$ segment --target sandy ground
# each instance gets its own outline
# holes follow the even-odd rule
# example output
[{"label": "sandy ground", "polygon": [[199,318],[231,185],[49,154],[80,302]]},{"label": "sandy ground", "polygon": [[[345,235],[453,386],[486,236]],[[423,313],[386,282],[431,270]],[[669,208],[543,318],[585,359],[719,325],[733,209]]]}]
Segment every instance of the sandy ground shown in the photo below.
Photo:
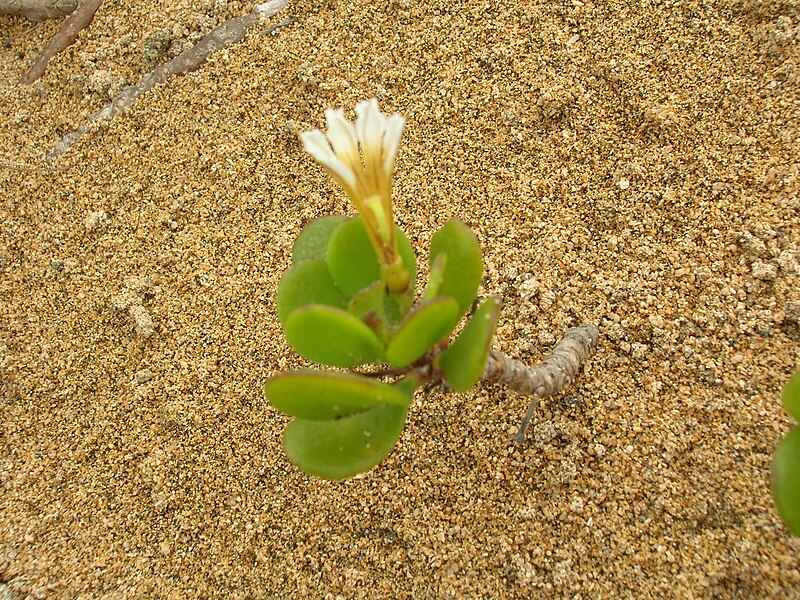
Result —
[{"label": "sandy ground", "polygon": [[[800,362],[800,51],[800,9],[796,2],[763,0],[601,2],[409,0],[298,1],[269,22],[299,19],[271,35],[259,30],[194,73],[159,87],[105,127],[83,138],[48,171],[40,157],[120,89],[227,18],[250,11],[251,2],[116,0],[104,3],[90,29],[30,88],[15,82],[59,26],[0,15],[0,90],[0,577],[0,596],[43,598],[645,598],[800,598],[800,541],[791,539],[774,512],[768,489],[771,452],[791,423],[779,406],[779,389]],[[397,166],[395,194],[399,222],[424,256],[433,230],[455,215],[475,229],[487,259],[482,293],[501,296],[505,305],[495,346],[532,363],[570,326],[589,319],[602,330],[601,348],[566,396],[543,403],[523,449],[510,441],[528,401],[498,386],[479,386],[467,394],[419,394],[396,452],[367,475],[337,485],[306,477],[289,463],[280,447],[285,418],[265,403],[260,386],[274,372],[302,364],[282,339],[273,299],[295,235],[312,217],[351,211],[339,190],[298,146],[296,131],[322,126],[325,107],[346,108],[372,96],[409,119]]]}]

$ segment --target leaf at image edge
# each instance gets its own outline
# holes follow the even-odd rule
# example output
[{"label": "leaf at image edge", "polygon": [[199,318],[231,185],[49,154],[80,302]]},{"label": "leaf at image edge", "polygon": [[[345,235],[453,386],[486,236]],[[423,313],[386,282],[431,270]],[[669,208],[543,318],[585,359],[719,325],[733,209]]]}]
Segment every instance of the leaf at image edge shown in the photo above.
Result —
[{"label": "leaf at image edge", "polygon": [[791,532],[796,536],[800,536],[800,426],[795,426],[783,439],[775,452],[772,473],[772,491],[776,506],[779,514]]},{"label": "leaf at image edge", "polygon": [[795,420],[800,421],[800,370],[792,376],[792,378],[784,385],[782,392],[782,404],[787,413],[792,416]]}]

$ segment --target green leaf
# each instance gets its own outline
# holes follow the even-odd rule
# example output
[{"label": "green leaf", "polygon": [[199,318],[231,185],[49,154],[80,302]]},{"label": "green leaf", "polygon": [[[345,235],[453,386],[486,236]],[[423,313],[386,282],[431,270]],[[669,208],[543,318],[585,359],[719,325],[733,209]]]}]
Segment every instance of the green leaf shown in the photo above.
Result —
[{"label": "green leaf", "polygon": [[423,297],[423,301],[433,300],[438,295],[444,276],[444,270],[447,260],[447,255],[441,251],[431,262],[428,282]]},{"label": "green leaf", "polygon": [[331,277],[326,263],[318,259],[308,259],[294,263],[284,274],[277,292],[277,308],[279,319],[284,326],[290,314],[300,307],[313,304],[326,305],[342,308],[347,307],[347,299],[334,283]]},{"label": "green leaf", "polygon": [[399,227],[395,226],[394,230],[398,253],[409,272],[410,282],[409,290],[404,294],[413,299],[415,291],[417,271],[416,258],[414,250],[404,232]]},{"label": "green leaf", "polygon": [[396,367],[403,367],[417,360],[437,342],[450,333],[458,321],[459,317],[458,303],[452,298],[446,297],[441,297],[430,302],[422,304],[409,314],[399,328],[394,334],[387,347],[386,354],[389,363]]},{"label": "green leaf", "polygon": [[774,455],[772,478],[772,491],[778,512],[790,531],[795,535],[800,536],[800,426],[795,426],[782,441]]},{"label": "green leaf", "polygon": [[492,340],[497,323],[500,309],[498,300],[490,296],[472,316],[451,346],[437,357],[436,365],[444,374],[447,381],[455,391],[465,392],[480,379],[487,360]]},{"label": "green leaf", "polygon": [[383,359],[383,350],[381,342],[373,331],[363,322],[344,310],[329,306],[313,305],[297,309],[289,315],[284,325],[286,338],[291,347],[308,360],[333,366],[344,367],[351,367]]},{"label": "green leaf", "polygon": [[[361,217],[356,217],[347,221],[336,229],[330,239],[327,250],[327,260],[330,272],[337,286],[351,297],[374,282],[381,280],[380,268],[377,257]],[[410,292],[413,298],[413,290],[416,273],[416,264],[413,250],[405,235],[399,228],[395,227],[398,251],[409,272],[411,280]]]},{"label": "green leaf", "polygon": [[387,294],[385,297],[384,306],[384,313],[389,323],[396,326],[402,319],[405,311],[400,305],[396,297]]},{"label": "green leaf", "polygon": [[375,379],[350,373],[310,370],[303,370],[278,375],[267,381],[264,388],[265,394],[272,406],[289,415],[309,420],[331,420],[367,410],[377,405],[388,404],[407,407],[412,397],[410,391],[397,386],[383,383]]},{"label": "green leaf", "polygon": [[374,283],[366,287],[350,299],[350,303],[347,306],[347,312],[354,316],[367,322],[371,322],[377,318],[381,322],[385,321],[383,307],[386,296],[386,287],[381,280]]},{"label": "green leaf", "polygon": [[787,383],[784,387],[782,393],[782,400],[783,406],[787,413],[793,417],[796,420],[800,421],[800,371],[798,371]]},{"label": "green leaf", "polygon": [[292,262],[308,259],[318,259],[323,260],[326,258],[328,242],[331,236],[338,226],[347,220],[345,216],[331,215],[315,219],[306,225],[295,241],[292,251]]},{"label": "green leaf", "polygon": [[391,405],[379,405],[367,411],[331,421],[317,421],[295,418],[287,427],[284,433],[284,448],[291,461],[309,474],[332,480],[341,480],[371,469],[380,462],[391,452],[404,428],[407,411],[406,407]]},{"label": "green leaf", "polygon": [[464,223],[456,219],[452,219],[435,233],[431,241],[430,262],[432,272],[440,253],[447,256],[441,283],[438,290],[438,295],[455,297],[459,305],[460,314],[464,314],[472,304],[481,281],[483,267],[481,250],[474,234]]}]

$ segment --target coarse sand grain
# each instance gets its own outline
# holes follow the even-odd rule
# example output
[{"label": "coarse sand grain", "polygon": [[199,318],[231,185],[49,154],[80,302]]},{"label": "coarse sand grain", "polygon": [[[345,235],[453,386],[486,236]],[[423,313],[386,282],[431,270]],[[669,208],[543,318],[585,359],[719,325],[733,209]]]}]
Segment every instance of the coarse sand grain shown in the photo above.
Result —
[{"label": "coarse sand grain", "polygon": [[[158,87],[46,167],[41,157],[121,90],[223,21],[251,10],[254,4],[227,0],[119,0],[102,4],[91,26],[29,87],[17,81],[60,25],[0,15],[0,287],[0,598],[800,598],[800,547],[777,518],[768,489],[771,453],[792,422],[780,407],[780,388],[800,363],[800,11],[797,2],[773,0],[692,1],[298,0],[268,22],[298,20],[269,34],[262,27],[194,72]],[[351,118],[356,102],[372,97],[407,118],[394,186],[397,220],[423,256],[433,231],[454,216],[474,228],[486,257],[481,295],[498,295],[504,304],[495,347],[529,363],[540,359],[566,329],[588,319],[601,329],[600,348],[566,394],[541,403],[523,448],[510,441],[529,401],[499,386],[480,385],[467,394],[419,393],[396,451],[369,473],[338,484],[309,478],[289,463],[280,446],[286,418],[266,404],[260,388],[272,373],[304,364],[285,343],[275,312],[275,294],[296,234],[315,216],[352,212],[340,190],[300,147],[296,132],[323,126],[326,107],[343,108]]]}]

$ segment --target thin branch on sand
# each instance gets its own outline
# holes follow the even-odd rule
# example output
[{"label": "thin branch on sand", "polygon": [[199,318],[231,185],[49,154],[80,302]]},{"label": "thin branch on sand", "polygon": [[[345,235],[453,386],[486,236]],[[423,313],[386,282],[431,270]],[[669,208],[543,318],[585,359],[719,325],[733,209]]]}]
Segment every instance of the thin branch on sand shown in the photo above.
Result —
[{"label": "thin branch on sand", "polygon": [[0,48],[7,48],[11,46],[11,44],[27,35],[36,29],[40,22],[34,22],[33,25],[21,33],[17,35],[8,36],[4,38],[0,39]]},{"label": "thin branch on sand", "polygon": [[30,84],[37,80],[44,72],[51,58],[68,47],[76,41],[80,32],[90,24],[103,0],[86,0],[70,15],[42,53],[21,78],[20,82],[24,84]]},{"label": "thin branch on sand", "polygon": [[491,351],[482,376],[482,380],[506,384],[519,393],[532,397],[531,404],[514,438],[517,441],[523,444],[526,430],[538,403],[538,399],[554,395],[565,389],[572,381],[577,374],[582,364],[593,352],[598,342],[599,334],[597,327],[592,324],[584,324],[570,329],[541,363],[531,367],[498,351]]},{"label": "thin branch on sand", "polygon": [[6,14],[19,15],[35,21],[39,21],[51,18],[59,18],[71,14],[76,8],[78,4],[78,0],[0,0],[0,14]]},{"label": "thin branch on sand", "polygon": [[174,75],[181,75],[194,70],[200,66],[214,53],[241,41],[251,29],[259,23],[261,17],[269,17],[275,15],[288,4],[288,0],[272,0],[255,6],[251,13],[230,19],[213,29],[196,44],[176,57],[156,68],[144,76],[135,84],[124,89],[106,106],[91,116],[85,125],[63,137],[56,145],[52,151],[45,155],[45,161],[49,162],[55,160],[65,152],[83,135],[92,130],[101,122],[108,120],[118,113],[127,109],[142,95],[158,84],[163,82]]}]

